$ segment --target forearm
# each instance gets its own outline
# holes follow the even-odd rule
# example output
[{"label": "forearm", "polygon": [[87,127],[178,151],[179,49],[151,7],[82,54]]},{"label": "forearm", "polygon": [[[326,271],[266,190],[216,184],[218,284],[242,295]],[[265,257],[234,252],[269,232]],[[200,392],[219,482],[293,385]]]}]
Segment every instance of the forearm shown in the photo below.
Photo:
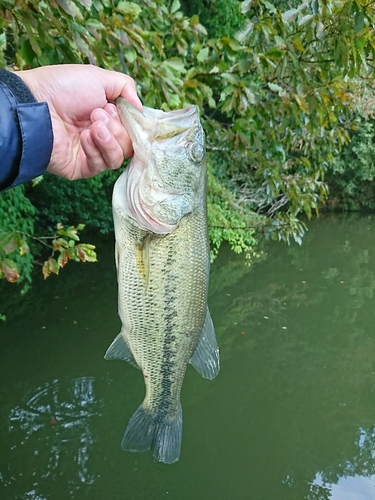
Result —
[{"label": "forearm", "polygon": [[53,143],[53,136],[51,120],[48,106],[45,102],[38,103],[33,95],[23,81],[14,74],[4,70],[0,70],[0,190],[16,186],[40,175],[45,171],[50,160]]}]

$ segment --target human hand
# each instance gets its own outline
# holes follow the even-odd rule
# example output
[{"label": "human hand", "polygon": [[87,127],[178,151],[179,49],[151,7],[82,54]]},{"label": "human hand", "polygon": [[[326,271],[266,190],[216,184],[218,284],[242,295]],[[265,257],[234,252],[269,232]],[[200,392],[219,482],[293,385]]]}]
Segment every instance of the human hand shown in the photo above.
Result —
[{"label": "human hand", "polygon": [[105,70],[95,66],[70,64],[66,65],[47,66],[30,70],[20,71],[16,73],[24,81],[38,101],[48,103],[52,121],[54,140],[51,158],[47,171],[72,180],[91,177],[107,169],[116,169],[122,165],[124,158],[130,157],[133,153],[131,141],[117,114],[115,105],[110,102],[121,96],[142,111],[142,104],[137,96],[134,80],[125,74]]}]

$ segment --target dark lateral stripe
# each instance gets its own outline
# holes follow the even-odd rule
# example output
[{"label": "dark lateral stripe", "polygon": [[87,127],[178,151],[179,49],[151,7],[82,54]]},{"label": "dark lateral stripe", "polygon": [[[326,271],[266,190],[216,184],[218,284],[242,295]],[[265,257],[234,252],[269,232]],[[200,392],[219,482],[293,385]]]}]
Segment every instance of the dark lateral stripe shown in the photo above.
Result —
[{"label": "dark lateral stripe", "polygon": [[163,417],[169,414],[173,405],[172,398],[172,381],[174,373],[174,369],[176,360],[176,352],[174,345],[176,338],[175,332],[177,327],[176,317],[178,316],[176,308],[176,289],[175,285],[177,277],[173,272],[175,260],[173,247],[169,246],[164,273],[166,285],[164,291],[164,310],[165,326],[161,370],[160,368],[161,378],[161,389],[158,416]]}]

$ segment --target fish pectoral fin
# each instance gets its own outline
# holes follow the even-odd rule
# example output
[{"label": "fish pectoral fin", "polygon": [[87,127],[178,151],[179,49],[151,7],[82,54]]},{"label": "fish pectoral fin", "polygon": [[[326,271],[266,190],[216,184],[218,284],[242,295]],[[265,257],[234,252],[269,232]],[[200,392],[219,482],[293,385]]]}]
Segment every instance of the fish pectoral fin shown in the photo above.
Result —
[{"label": "fish pectoral fin", "polygon": [[208,308],[207,307],[205,320],[199,340],[194,353],[190,360],[190,362],[202,377],[211,380],[215,378],[219,372],[220,368],[220,361],[219,350],[216,339],[213,322]]},{"label": "fish pectoral fin", "polygon": [[149,412],[141,405],[132,416],[126,429],[122,444],[122,449],[135,452],[143,452],[151,450],[154,456],[158,461],[169,464],[176,462],[179,459],[181,447],[182,433],[182,410],[180,405],[177,413],[173,417],[167,416],[161,419]]},{"label": "fish pectoral fin", "polygon": [[150,249],[151,235],[146,235],[138,245],[136,245],[136,259],[137,269],[141,278],[143,279],[144,283],[144,292],[147,293],[148,288],[149,284],[150,266]]},{"label": "fish pectoral fin", "polygon": [[123,360],[129,362],[133,366],[140,369],[134,358],[133,354],[127,344],[122,330],[116,337],[108,348],[104,357],[107,360],[118,359]]}]

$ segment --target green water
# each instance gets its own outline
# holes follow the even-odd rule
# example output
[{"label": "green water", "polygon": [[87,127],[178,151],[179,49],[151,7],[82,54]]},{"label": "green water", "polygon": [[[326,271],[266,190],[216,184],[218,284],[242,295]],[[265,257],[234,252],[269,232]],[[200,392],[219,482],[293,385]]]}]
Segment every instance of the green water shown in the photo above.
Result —
[{"label": "green water", "polygon": [[0,326],[0,498],[33,500],[88,499],[98,500],[145,499],[198,500],[316,500],[375,500],[375,218],[329,218],[312,222],[302,247],[271,243],[264,247],[265,259],[249,269],[242,258],[223,250],[212,268],[209,303],[221,350],[222,364],[220,375],[213,381],[202,380],[191,366],[184,381],[182,396],[184,422],[181,461],[172,465],[159,464],[148,454],[135,454],[121,451],[120,444],[128,420],[143,398],[143,381],[139,371],[120,361],[105,361],[102,355],[119,330],[117,311],[117,290],[111,241],[101,248],[99,265],[69,265],[59,278],[53,277],[45,283],[37,280],[33,292],[20,301],[11,286],[3,290],[0,310],[8,312],[8,321]]}]

